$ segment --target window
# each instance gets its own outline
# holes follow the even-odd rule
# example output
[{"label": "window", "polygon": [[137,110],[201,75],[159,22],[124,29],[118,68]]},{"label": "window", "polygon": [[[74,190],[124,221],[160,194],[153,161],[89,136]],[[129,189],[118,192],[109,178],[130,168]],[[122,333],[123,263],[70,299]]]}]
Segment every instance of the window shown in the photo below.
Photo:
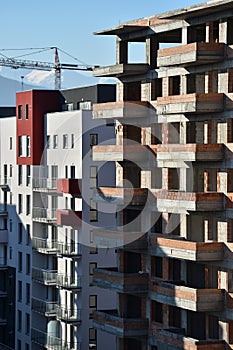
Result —
[{"label": "window", "polygon": [[22,244],[23,231],[23,227],[22,223],[18,223],[18,244]]},{"label": "window", "polygon": [[22,272],[22,252],[18,252],[18,272]]},{"label": "window", "polygon": [[18,165],[18,185],[22,185],[22,165]]},{"label": "window", "polygon": [[17,315],[17,327],[18,331],[21,331],[22,329],[22,311],[20,310],[18,310]]},{"label": "window", "polygon": [[9,149],[12,150],[13,148],[13,141],[12,137],[10,137],[9,142]]},{"label": "window", "polygon": [[26,274],[29,275],[31,270],[31,259],[30,254],[26,254]]},{"label": "window", "polygon": [[9,176],[12,177],[13,169],[13,167],[11,163],[10,166],[10,171]]},{"label": "window", "polygon": [[46,146],[48,150],[50,147],[50,135],[47,135],[47,139]]},{"label": "window", "polygon": [[18,194],[18,212],[19,214],[22,213],[22,194]]},{"label": "window", "polygon": [[92,318],[93,314],[93,313],[97,308],[97,295],[90,295],[89,298],[89,318]]},{"label": "window", "polygon": [[30,238],[31,240],[30,233],[30,226],[28,223],[26,226],[27,233],[26,231],[27,235],[26,236],[26,244],[29,245],[30,243]]},{"label": "window", "polygon": [[30,303],[30,284],[28,283],[26,283],[26,304],[29,305]]},{"label": "window", "polygon": [[159,323],[163,323],[163,308],[161,303],[154,301],[151,302],[151,307],[152,311],[151,313],[152,321],[155,322]]},{"label": "window", "polygon": [[71,210],[75,211],[75,199],[76,198],[72,197],[70,199],[70,206]]},{"label": "window", "polygon": [[96,329],[92,328],[89,328],[89,349],[96,349],[97,339],[97,334]]},{"label": "window", "polygon": [[95,222],[98,221],[98,216],[97,203],[91,199],[90,202],[90,220],[91,222]]},{"label": "window", "polygon": [[30,315],[27,313],[26,312],[25,319],[25,334],[28,335],[29,335],[30,331]]},{"label": "window", "polygon": [[90,188],[96,188],[97,186],[97,175],[98,167],[96,166],[91,166],[90,169]]},{"label": "window", "polygon": [[98,249],[96,245],[94,243],[93,237],[93,233],[94,232],[90,231],[90,254],[96,254],[98,253]]},{"label": "window", "polygon": [[54,135],[53,138],[53,147],[54,149],[58,148],[58,135]]},{"label": "window", "polygon": [[93,281],[94,269],[97,268],[97,264],[96,262],[93,262],[89,263],[89,284],[92,285],[93,283]]},{"label": "window", "polygon": [[26,156],[29,157],[30,157],[30,146],[31,148],[30,143],[30,136],[26,136]]},{"label": "window", "polygon": [[18,119],[22,119],[22,105],[18,105]]},{"label": "window", "polygon": [[12,232],[12,219],[10,219],[9,228],[10,232]]},{"label": "window", "polygon": [[31,204],[30,206],[31,202],[31,197],[32,196],[28,195],[26,197],[26,215],[29,215],[31,211]]},{"label": "window", "polygon": [[24,107],[24,118],[27,119],[28,119],[29,113],[29,108],[28,104],[25,104]]},{"label": "window", "polygon": [[21,302],[22,300],[22,281],[19,280],[18,283],[18,301]]},{"label": "window", "polygon": [[151,265],[152,275],[156,277],[161,278],[163,277],[163,259],[160,257],[155,257],[155,256],[151,258]]},{"label": "window", "polygon": [[65,134],[63,136],[63,148],[66,149],[68,148],[68,136],[69,135]]},{"label": "window", "polygon": [[18,138],[18,142],[19,146],[18,153],[19,157],[23,155],[22,142],[22,136],[19,136]]},{"label": "window", "polygon": [[30,173],[30,165],[27,165],[26,168],[26,186],[29,186],[30,184],[30,178],[31,180]]},{"label": "window", "polygon": [[74,148],[74,134],[71,134],[71,148]]},{"label": "window", "polygon": [[90,134],[90,145],[91,147],[98,144],[98,134]]}]

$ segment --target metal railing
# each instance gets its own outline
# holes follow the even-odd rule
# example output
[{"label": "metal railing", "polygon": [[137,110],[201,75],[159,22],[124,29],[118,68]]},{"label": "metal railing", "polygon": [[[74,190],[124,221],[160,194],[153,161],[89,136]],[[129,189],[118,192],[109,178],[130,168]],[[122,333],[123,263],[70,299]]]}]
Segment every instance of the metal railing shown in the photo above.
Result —
[{"label": "metal railing", "polygon": [[11,179],[6,176],[0,176],[0,187],[4,187],[12,185],[11,184]]},{"label": "metal railing", "polygon": [[57,276],[57,271],[55,270],[45,270],[37,268],[32,268],[32,278],[36,281],[43,283],[50,284],[56,284]]},{"label": "metal railing", "polygon": [[66,322],[81,322],[81,310],[79,309],[70,309],[66,307],[58,306],[57,307],[57,318]]},{"label": "metal railing", "polygon": [[57,248],[58,252],[62,255],[81,255],[81,245],[78,243],[72,242],[74,243],[69,243],[57,242]]},{"label": "metal railing", "polygon": [[77,350],[81,350],[81,343],[79,342],[73,341],[75,342],[69,342],[58,337],[56,337],[48,333],[43,332],[36,329],[32,329],[31,334],[31,338],[32,342],[41,345],[46,348],[52,350],[73,350],[73,349]]},{"label": "metal railing", "polygon": [[34,237],[32,240],[32,248],[37,249],[48,250],[55,251],[56,253],[58,241],[52,240],[42,238]]},{"label": "metal railing", "polygon": [[33,188],[35,189],[52,190],[56,190],[57,186],[57,178],[50,178],[52,179],[46,178],[33,178],[32,183]]},{"label": "metal railing", "polygon": [[57,302],[47,302],[39,299],[33,298],[32,299],[32,310],[35,312],[49,316],[56,316],[57,308]]},{"label": "metal railing", "polygon": [[33,219],[36,219],[42,221],[56,221],[56,209],[51,209],[51,210],[47,208],[34,207],[33,210]]},{"label": "metal railing", "polygon": [[73,289],[81,289],[81,276],[68,276],[64,274],[57,274],[57,285],[64,288]]},{"label": "metal railing", "polygon": [[51,240],[47,238],[43,238],[35,237],[32,240],[32,246],[34,249],[43,250],[52,253],[56,253],[62,255],[74,256],[81,255],[81,246],[80,244],[75,242],[71,243],[58,242],[57,240]]}]

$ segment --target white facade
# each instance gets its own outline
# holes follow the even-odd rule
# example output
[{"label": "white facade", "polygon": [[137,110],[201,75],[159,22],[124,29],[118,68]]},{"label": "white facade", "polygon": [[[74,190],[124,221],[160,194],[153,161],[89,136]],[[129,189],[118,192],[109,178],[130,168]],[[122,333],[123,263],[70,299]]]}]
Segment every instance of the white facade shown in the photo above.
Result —
[{"label": "white facade", "polygon": [[[116,266],[114,250],[96,250],[92,243],[92,229],[96,227],[113,227],[115,223],[115,214],[100,213],[91,199],[96,180],[94,175],[101,171],[101,163],[92,162],[90,142],[96,141],[100,143],[115,137],[114,128],[92,120],[92,111],[68,111],[66,112],[50,113],[45,116],[44,136],[46,145],[40,166],[16,165],[16,117],[0,118],[0,127],[1,143],[0,152],[1,177],[7,177],[9,191],[1,190],[1,204],[7,199],[8,217],[0,216],[0,229],[8,228],[8,241],[0,243],[0,257],[7,258],[7,265],[16,268],[16,297],[15,316],[16,324],[15,343],[16,349],[41,349],[45,347],[49,349],[78,349],[82,350],[115,348],[114,337],[99,332],[96,339],[89,310],[113,308],[114,292],[101,290],[91,285],[92,274],[94,267]],[[57,180],[63,184],[62,179],[72,179],[74,184],[79,184],[81,195],[74,196],[66,190],[57,192]],[[114,164],[106,164],[104,174],[108,166],[107,178],[103,180],[110,186],[115,184],[115,175]],[[66,218],[58,225],[57,218]],[[73,218],[71,224],[67,221],[69,217]],[[82,220],[75,214],[81,215]]]}]

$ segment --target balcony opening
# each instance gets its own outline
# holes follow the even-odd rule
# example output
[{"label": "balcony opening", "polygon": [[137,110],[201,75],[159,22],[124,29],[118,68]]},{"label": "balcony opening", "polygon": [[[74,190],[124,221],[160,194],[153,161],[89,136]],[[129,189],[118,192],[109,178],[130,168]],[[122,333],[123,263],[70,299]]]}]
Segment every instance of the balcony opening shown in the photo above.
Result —
[{"label": "balcony opening", "polygon": [[140,81],[138,82],[130,82],[124,83],[123,88],[123,100],[126,101],[141,101],[141,83]]},{"label": "balcony opening", "polygon": [[181,261],[177,259],[169,259],[169,280],[174,281],[180,282],[181,280]]},{"label": "balcony opening", "polygon": [[151,301],[151,320],[152,322],[161,323],[162,325],[163,321],[163,304],[160,303],[155,301]]},{"label": "balcony opening", "polygon": [[142,270],[141,259],[141,254],[136,253],[132,252],[126,252],[125,255],[124,272],[125,273],[137,273]]},{"label": "balcony opening", "polygon": [[199,312],[195,312],[187,310],[187,336],[193,338],[200,340],[205,340],[206,338],[206,326],[205,313]]},{"label": "balcony opening", "polygon": [[135,164],[131,162],[127,162],[127,166],[125,163],[125,166],[123,170],[123,179],[128,181],[131,184],[126,184],[127,187],[140,188],[141,186],[141,169]]},{"label": "balcony opening", "polygon": [[162,78],[158,78],[156,79],[152,79],[151,82],[151,100],[154,101],[152,100],[157,100],[158,97],[162,97]]},{"label": "balcony opening", "polygon": [[187,94],[195,93],[196,91],[196,78],[195,74],[190,74],[188,75],[187,76]]},{"label": "balcony opening", "polygon": [[233,17],[231,17],[227,19],[227,43],[228,45],[232,45],[233,43]]},{"label": "balcony opening", "polygon": [[[203,73],[199,73],[201,74],[191,74],[187,75],[186,88],[187,86],[187,94],[196,93],[205,93],[205,74]],[[213,82],[214,80],[210,78],[209,80],[210,90],[211,92]]]},{"label": "balcony opening", "polygon": [[171,76],[173,77],[169,77],[169,96],[178,95],[180,95],[180,88],[181,80],[180,76]]},{"label": "balcony opening", "polygon": [[141,144],[141,128],[133,125],[127,125],[126,134],[125,136],[127,140],[127,144],[128,144],[132,143],[129,141],[132,140],[134,141],[133,145],[136,142]]},{"label": "balcony opening", "polygon": [[178,29],[177,29],[160,33],[157,36],[159,44],[159,48],[161,49],[164,48],[168,48],[176,45],[177,44],[181,44],[182,42],[182,29],[180,28]]},{"label": "balcony opening", "polygon": [[141,318],[142,316],[141,309],[142,309],[141,305],[142,303],[142,299],[139,297],[131,295],[125,295],[123,301],[123,315],[121,316],[128,318]]},{"label": "balcony opening", "polygon": [[162,169],[160,168],[152,168],[151,171],[151,188],[157,189],[161,189],[162,187]]},{"label": "balcony opening", "polygon": [[229,344],[233,344],[233,321],[229,321],[228,319],[229,331]]},{"label": "balcony opening", "polygon": [[181,328],[181,309],[177,307],[173,306],[169,306],[169,327]]},{"label": "balcony opening", "polygon": [[127,346],[126,350],[141,350],[143,349],[142,346],[141,342],[139,340],[135,339],[127,339]]},{"label": "balcony opening", "polygon": [[151,232],[154,233],[162,233],[162,224],[163,220],[162,218],[162,214],[153,212],[151,214]]},{"label": "balcony opening", "polygon": [[219,21],[214,21],[213,24],[213,42],[218,43],[219,41]]},{"label": "balcony opening", "polygon": [[206,24],[204,23],[205,24],[201,24],[194,26],[192,26],[188,27],[188,43],[199,42],[206,42]]},{"label": "balcony opening", "polygon": [[187,285],[192,288],[197,288],[201,289],[205,288],[205,265],[199,264],[192,262],[187,261]]},{"label": "balcony opening", "polygon": [[[204,232],[203,217],[199,215],[193,215],[191,214],[187,216],[187,239],[194,242],[204,242]],[[198,230],[196,229],[198,226]]]},{"label": "balcony opening", "polygon": [[162,124],[152,124],[151,127],[151,145],[161,144],[162,142]]},{"label": "balcony opening", "polygon": [[175,123],[170,123],[166,126],[168,126],[168,143],[171,144],[179,144],[180,142],[180,123],[178,122],[173,122]]},{"label": "balcony opening", "polygon": [[168,171],[168,190],[172,191],[175,190],[179,190],[180,186],[180,169],[173,168],[169,168]]},{"label": "balcony opening", "polygon": [[153,277],[162,278],[163,276],[163,258],[159,257],[154,257],[156,256],[152,257],[151,258],[151,273]]},{"label": "balcony opening", "polygon": [[180,236],[180,223],[181,219],[180,214],[170,213],[168,215],[168,219],[166,229],[166,233],[172,235]]},{"label": "balcony opening", "polygon": [[123,210],[123,226],[127,233],[128,232],[136,232],[140,231],[141,225],[141,220],[139,215],[139,211],[135,209],[131,209],[127,208]]},{"label": "balcony opening", "polygon": [[128,63],[146,63],[146,42],[129,42],[128,45]]},{"label": "balcony opening", "polygon": [[233,93],[233,68],[229,68],[228,71],[228,91],[229,93]]},{"label": "balcony opening", "polygon": [[196,143],[196,126],[195,122],[191,121],[186,123],[186,143]]},{"label": "balcony opening", "polygon": [[[227,242],[233,242],[233,219],[228,219],[227,222]],[[233,292],[233,283],[232,286],[232,290],[231,292]],[[230,292],[230,290],[228,291]],[[232,280],[233,282],[233,279]]]}]

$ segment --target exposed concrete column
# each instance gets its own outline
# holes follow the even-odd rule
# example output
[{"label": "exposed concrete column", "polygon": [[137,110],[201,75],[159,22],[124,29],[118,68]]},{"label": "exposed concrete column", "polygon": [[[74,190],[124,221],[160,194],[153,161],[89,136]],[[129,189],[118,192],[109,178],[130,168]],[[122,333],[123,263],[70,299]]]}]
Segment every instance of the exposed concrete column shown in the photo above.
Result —
[{"label": "exposed concrete column", "polygon": [[116,86],[116,100],[117,102],[122,101],[123,101],[124,93],[124,85],[118,78]]},{"label": "exposed concrete column", "polygon": [[117,38],[116,43],[116,63],[119,64],[124,63],[128,63],[128,43],[127,41],[123,41],[119,38]]},{"label": "exposed concrete column", "polygon": [[221,42],[227,44],[227,20],[225,17],[224,19],[220,19],[219,28],[219,42]]},{"label": "exposed concrete column", "polygon": [[149,170],[141,170],[141,187],[144,188],[151,188],[151,171]]},{"label": "exposed concrete column", "polygon": [[141,101],[150,101],[151,85],[151,83],[145,80],[141,82]]},{"label": "exposed concrete column", "polygon": [[187,231],[187,214],[180,214],[180,236],[186,238],[186,239],[188,238]]},{"label": "exposed concrete column", "polygon": [[185,329],[185,334],[187,331],[187,310],[181,309],[181,328]]},{"label": "exposed concrete column", "polygon": [[213,42],[213,22],[208,22],[206,25],[206,42],[210,42],[209,43]]},{"label": "exposed concrete column", "polygon": [[180,175],[179,187],[181,191],[186,191],[186,168],[180,168],[179,176]]},{"label": "exposed concrete column", "polygon": [[227,193],[227,171],[225,170],[220,170],[218,173],[218,182],[217,186],[218,186],[217,190],[218,192]]},{"label": "exposed concrete column", "polygon": [[196,143],[203,144],[204,142],[204,122],[196,122]]},{"label": "exposed concrete column", "polygon": [[146,39],[146,61],[150,66],[151,69],[153,69],[157,67],[157,51],[159,46],[158,43],[156,35],[154,35]]},{"label": "exposed concrete column", "polygon": [[218,80],[218,92],[221,93],[227,93],[228,91],[228,74],[227,70],[221,70],[223,71],[219,71]]},{"label": "exposed concrete column", "polygon": [[[221,242],[227,242],[228,240],[228,234],[227,225],[227,221],[225,221],[221,220],[223,221],[218,221],[217,224],[217,233],[218,235],[217,240]],[[223,288],[222,286],[221,288]]]},{"label": "exposed concrete column", "polygon": [[187,75],[183,75],[181,76],[180,87],[180,92],[181,96],[183,94],[187,94]]},{"label": "exposed concrete column", "polygon": [[164,97],[169,96],[169,77],[166,77],[162,78],[162,96]]},{"label": "exposed concrete column", "polygon": [[186,144],[186,138],[187,130],[187,126],[186,122],[181,122],[180,125],[180,144]]},{"label": "exposed concrete column", "polygon": [[182,45],[184,45],[188,44],[188,27],[183,27],[182,30]]},{"label": "exposed concrete column", "polygon": [[205,74],[196,74],[196,93],[204,93],[205,91]]}]

